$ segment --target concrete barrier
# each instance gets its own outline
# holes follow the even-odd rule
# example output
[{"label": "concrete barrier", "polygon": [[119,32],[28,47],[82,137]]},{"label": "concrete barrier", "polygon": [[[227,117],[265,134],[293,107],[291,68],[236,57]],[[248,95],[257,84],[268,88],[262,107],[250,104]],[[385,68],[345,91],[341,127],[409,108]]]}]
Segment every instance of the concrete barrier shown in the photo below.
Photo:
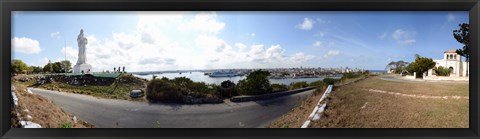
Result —
[{"label": "concrete barrier", "polygon": [[321,116],[320,114],[324,111],[327,105],[325,102],[322,106],[321,103],[324,99],[328,97],[328,96],[331,92],[333,89],[333,85],[329,85],[326,90],[325,92],[320,99],[317,104],[314,108],[312,112],[304,123],[301,127],[302,128],[308,128],[308,127],[312,120],[315,121],[319,120]]},{"label": "concrete barrier", "polygon": [[244,102],[251,101],[262,100],[274,98],[284,96],[290,95],[306,91],[311,90],[317,88],[315,87],[306,87],[308,88],[304,88],[293,90],[288,91],[273,93],[260,95],[248,96],[237,96],[230,98],[230,101],[235,102]]}]

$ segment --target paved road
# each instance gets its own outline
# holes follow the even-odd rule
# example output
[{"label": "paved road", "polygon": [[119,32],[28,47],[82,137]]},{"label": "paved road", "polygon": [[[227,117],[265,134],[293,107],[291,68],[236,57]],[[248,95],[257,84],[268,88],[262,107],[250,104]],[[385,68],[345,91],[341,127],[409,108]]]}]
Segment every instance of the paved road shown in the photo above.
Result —
[{"label": "paved road", "polygon": [[86,95],[59,92],[34,88],[30,88],[32,92],[39,94],[50,99],[59,107],[83,120],[93,124],[99,128],[114,128],[118,127],[125,128],[151,128],[155,127],[166,128],[194,128],[198,127],[219,128],[237,128],[264,127],[277,118],[288,112],[300,103],[303,98],[310,96],[314,90],[307,91],[291,95],[273,99],[261,101],[251,102],[215,104],[188,105],[172,104],[151,104],[143,102],[135,102],[123,100],[105,99],[101,99]]}]

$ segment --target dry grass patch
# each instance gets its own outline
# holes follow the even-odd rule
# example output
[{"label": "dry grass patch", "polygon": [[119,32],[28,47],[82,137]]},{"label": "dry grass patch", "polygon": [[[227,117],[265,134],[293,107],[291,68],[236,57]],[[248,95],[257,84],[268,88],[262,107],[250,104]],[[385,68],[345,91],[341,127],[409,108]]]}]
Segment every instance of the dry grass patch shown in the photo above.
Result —
[{"label": "dry grass patch", "polygon": [[27,112],[22,111],[26,108],[29,112],[27,113],[32,116],[32,122],[40,124],[44,128],[59,128],[63,127],[70,128],[93,128],[94,126],[81,120],[77,119],[77,123],[74,122],[72,115],[64,111],[60,108],[55,105],[49,100],[39,95],[35,94],[29,94],[26,90],[26,85],[15,85],[15,86],[19,100],[19,110],[21,114],[24,118]]},{"label": "dry grass patch", "polygon": [[[302,102],[301,105],[293,109],[288,113],[279,118],[269,125],[267,128],[300,128],[303,124],[308,118],[308,117],[311,113],[324,93],[327,87],[325,85],[324,87],[317,89],[313,95]],[[348,79],[347,79],[339,83],[335,83],[335,86],[341,86],[355,82],[360,80],[364,77],[358,77],[360,78]]]},{"label": "dry grass patch", "polygon": [[375,89],[402,93],[407,94],[436,95],[454,95],[463,96],[468,95],[468,84],[440,84],[418,83],[409,83],[385,81],[377,78],[369,78],[362,81],[334,89],[328,100],[328,106],[322,117],[319,121],[313,123],[310,127],[325,128],[468,128],[468,116],[469,101],[464,99],[437,99],[423,98],[405,97],[381,93],[372,93],[364,89]]},{"label": "dry grass patch", "polygon": [[395,92],[407,94],[425,95],[440,96],[468,96],[468,84],[462,84],[454,83],[456,84],[444,83],[421,82],[404,82],[388,81],[377,78],[372,78],[367,82],[359,82],[357,88],[360,89],[373,89],[386,91],[391,92]]}]

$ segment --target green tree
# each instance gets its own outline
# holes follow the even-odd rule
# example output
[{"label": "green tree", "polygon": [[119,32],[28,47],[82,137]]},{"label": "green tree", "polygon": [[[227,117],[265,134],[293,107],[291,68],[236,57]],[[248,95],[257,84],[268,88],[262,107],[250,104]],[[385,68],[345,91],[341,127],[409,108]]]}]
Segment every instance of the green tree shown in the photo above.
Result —
[{"label": "green tree", "polygon": [[53,73],[54,69],[53,71],[53,65],[54,64],[50,63],[50,60],[48,64],[47,64],[43,67],[43,71],[46,72]]},{"label": "green tree", "polygon": [[64,61],[60,61],[59,64],[61,65],[60,67],[60,71],[58,72],[62,73],[66,73],[64,72],[68,73],[72,72],[71,62],[67,60],[62,60]]},{"label": "green tree", "polygon": [[42,67],[38,66],[29,66],[28,69],[28,73],[32,74],[39,73],[43,71]]},{"label": "green tree", "polygon": [[407,67],[409,63],[402,60],[398,61],[393,61],[388,64],[386,68],[392,70],[393,70],[394,73],[398,74],[402,72]]},{"label": "green tree", "polygon": [[60,62],[56,62],[52,64],[53,73],[61,73],[62,71],[61,70],[61,66],[62,66]]},{"label": "green tree", "polygon": [[430,69],[432,69],[437,64],[430,58],[423,57],[419,56],[421,55],[415,54],[415,61],[409,64],[406,69],[411,73],[413,74],[413,72],[417,72],[417,77],[422,77],[422,74]]},{"label": "green tree", "polygon": [[456,40],[460,43],[464,45],[462,49],[457,49],[456,52],[458,54],[465,57],[465,61],[467,62],[466,68],[466,76],[470,75],[469,74],[469,68],[468,64],[469,60],[469,48],[470,44],[469,37],[469,24],[467,23],[461,23],[463,24],[459,24],[460,29],[456,30],[453,31],[453,35]]},{"label": "green tree", "polygon": [[268,76],[270,76],[270,72],[267,71],[257,70],[253,72],[252,72],[248,75],[246,79],[240,80],[238,84],[237,83],[238,88],[237,91],[239,94],[246,95],[256,95],[270,93],[272,92],[272,89],[269,81]]},{"label": "green tree", "polygon": [[32,74],[34,70],[34,67],[36,66],[28,66],[27,69],[27,74]]},{"label": "green tree", "polygon": [[28,68],[27,64],[22,61],[22,60],[15,59],[11,61],[11,72],[16,74],[25,73],[27,72]]}]

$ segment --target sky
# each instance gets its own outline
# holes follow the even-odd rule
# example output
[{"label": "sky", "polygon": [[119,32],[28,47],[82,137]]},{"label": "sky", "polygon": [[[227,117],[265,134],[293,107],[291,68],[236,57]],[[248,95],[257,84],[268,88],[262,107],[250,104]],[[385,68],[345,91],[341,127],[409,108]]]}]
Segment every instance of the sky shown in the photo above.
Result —
[{"label": "sky", "polygon": [[12,59],[20,59],[29,65],[44,66],[49,60],[54,62],[66,59],[72,61],[72,66],[77,62],[78,54],[77,36],[82,28],[88,40],[86,47],[86,61],[93,66],[93,71],[113,70],[114,67],[125,66],[126,71],[148,71],[237,68],[290,68],[294,67],[329,68],[347,67],[369,69],[384,69],[389,62],[401,60],[412,62],[415,54],[434,59],[442,59],[444,51],[464,47],[453,38],[453,30],[460,29],[458,25],[469,21],[467,11],[391,12],[372,12],[286,11],[220,11],[216,12],[208,11],[183,12],[177,11],[136,12],[128,11],[109,12],[101,11],[17,11],[12,13]]}]

